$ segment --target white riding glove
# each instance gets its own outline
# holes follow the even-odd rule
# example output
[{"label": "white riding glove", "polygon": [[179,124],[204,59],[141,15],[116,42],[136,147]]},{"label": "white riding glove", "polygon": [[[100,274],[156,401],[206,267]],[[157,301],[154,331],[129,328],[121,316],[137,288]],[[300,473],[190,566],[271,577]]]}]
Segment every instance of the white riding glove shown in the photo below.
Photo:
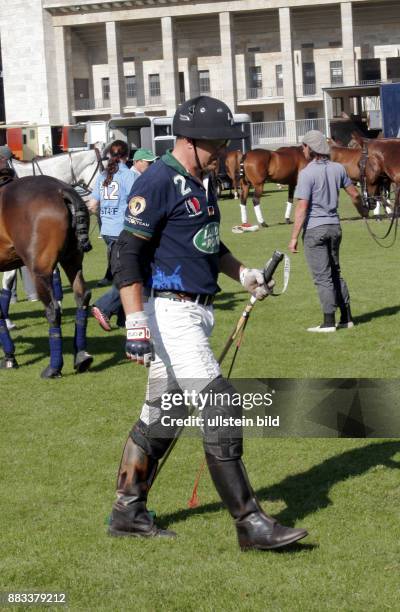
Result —
[{"label": "white riding glove", "polygon": [[126,339],[125,350],[127,358],[140,364],[144,364],[148,368],[155,357],[153,341],[151,339],[150,330],[148,326],[148,318],[144,311],[137,312],[127,315],[126,320]]},{"label": "white riding glove", "polygon": [[275,283],[272,279],[267,285],[264,280],[264,276],[262,271],[258,269],[253,269],[245,268],[240,271],[240,281],[243,287],[250,293],[258,300],[262,300],[266,298],[270,293]]}]

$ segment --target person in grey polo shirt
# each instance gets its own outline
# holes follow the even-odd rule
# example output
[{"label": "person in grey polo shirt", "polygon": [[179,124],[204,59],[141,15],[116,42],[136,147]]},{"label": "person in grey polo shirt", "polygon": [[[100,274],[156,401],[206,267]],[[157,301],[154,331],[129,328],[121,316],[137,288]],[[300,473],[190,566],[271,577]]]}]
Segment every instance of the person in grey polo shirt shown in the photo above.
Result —
[{"label": "person in grey polo shirt", "polygon": [[[321,325],[308,328],[308,332],[334,332],[338,328],[350,329],[354,327],[350,306],[350,297],[347,285],[341,274],[339,259],[339,251],[342,235],[338,211],[338,205],[340,188],[344,188],[361,216],[368,216],[368,211],[363,207],[360,195],[341,164],[330,161],[329,157],[330,149],[325,137],[322,133],[316,130],[311,130],[305,134],[302,144],[305,157],[310,162],[299,174],[295,195],[298,199],[292,235],[288,248],[293,253],[297,253],[298,238],[302,228],[305,255],[318,293],[323,313],[323,321]],[[340,308],[340,322],[335,325],[335,310]]]}]

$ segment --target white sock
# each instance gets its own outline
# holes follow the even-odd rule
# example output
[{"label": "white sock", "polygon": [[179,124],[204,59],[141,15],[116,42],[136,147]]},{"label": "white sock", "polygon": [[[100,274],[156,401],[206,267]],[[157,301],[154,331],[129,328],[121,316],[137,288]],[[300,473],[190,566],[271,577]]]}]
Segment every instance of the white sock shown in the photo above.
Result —
[{"label": "white sock", "polygon": [[378,215],[380,214],[380,202],[378,201],[374,209],[373,214],[377,216]]},{"label": "white sock", "polygon": [[292,208],[292,203],[288,201],[286,206],[285,217],[286,219],[290,219],[290,216]]},{"label": "white sock", "polygon": [[246,206],[241,204],[240,207],[241,219],[241,223],[243,224],[247,223],[247,210]]},{"label": "white sock", "polygon": [[254,205],[254,209],[257,221],[260,224],[264,222],[263,214],[262,213],[261,206],[259,205]]}]

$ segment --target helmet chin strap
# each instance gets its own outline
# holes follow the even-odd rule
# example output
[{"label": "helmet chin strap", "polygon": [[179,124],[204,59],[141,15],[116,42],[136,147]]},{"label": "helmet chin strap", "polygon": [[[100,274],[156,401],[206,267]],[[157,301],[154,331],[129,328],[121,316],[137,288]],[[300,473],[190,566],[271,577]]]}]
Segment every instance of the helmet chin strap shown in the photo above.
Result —
[{"label": "helmet chin strap", "polygon": [[191,139],[194,148],[195,158],[198,170],[199,170],[200,174],[200,179],[204,178],[203,177],[203,169],[199,159],[197,150],[196,139]]}]

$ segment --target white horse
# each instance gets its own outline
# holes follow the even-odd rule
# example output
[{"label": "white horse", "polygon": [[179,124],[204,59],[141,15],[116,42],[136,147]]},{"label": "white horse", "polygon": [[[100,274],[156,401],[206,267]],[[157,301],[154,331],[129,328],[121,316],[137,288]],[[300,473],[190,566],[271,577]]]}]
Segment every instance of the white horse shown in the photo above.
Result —
[{"label": "white horse", "polygon": [[64,182],[74,186],[79,185],[90,190],[93,186],[95,178],[102,169],[99,151],[91,148],[90,150],[78,151],[70,153],[64,153],[49,157],[40,158],[27,162],[23,162],[13,159],[11,163],[15,171],[18,178],[35,175],[42,174],[56,178]]}]

